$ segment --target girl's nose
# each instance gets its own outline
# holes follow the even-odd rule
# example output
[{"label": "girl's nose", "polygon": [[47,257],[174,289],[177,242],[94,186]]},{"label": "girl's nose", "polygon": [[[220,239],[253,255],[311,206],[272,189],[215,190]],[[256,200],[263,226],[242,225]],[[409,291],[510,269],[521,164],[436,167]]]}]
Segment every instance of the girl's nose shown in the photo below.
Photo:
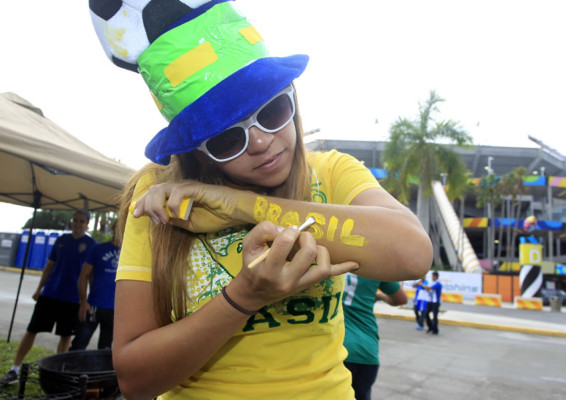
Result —
[{"label": "girl's nose", "polygon": [[247,151],[250,155],[261,153],[267,150],[274,138],[274,134],[265,132],[255,126],[249,127],[249,143]]}]

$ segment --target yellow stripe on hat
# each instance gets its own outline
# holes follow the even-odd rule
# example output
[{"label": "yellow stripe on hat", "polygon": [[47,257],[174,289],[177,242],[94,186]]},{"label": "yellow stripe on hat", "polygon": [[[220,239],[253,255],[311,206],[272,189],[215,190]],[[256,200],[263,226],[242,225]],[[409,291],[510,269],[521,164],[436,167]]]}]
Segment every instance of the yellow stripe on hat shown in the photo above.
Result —
[{"label": "yellow stripe on hat", "polygon": [[163,106],[157,97],[151,92],[150,93],[155,103],[160,111],[161,111],[161,110]]},{"label": "yellow stripe on hat", "polygon": [[167,66],[164,70],[165,75],[174,88],[190,76],[218,60],[218,58],[212,46],[209,42],[206,42],[187,52],[176,59]]},{"label": "yellow stripe on hat", "polygon": [[259,33],[254,27],[250,25],[249,27],[243,28],[239,30],[243,37],[248,40],[251,45],[264,41],[262,37]]}]

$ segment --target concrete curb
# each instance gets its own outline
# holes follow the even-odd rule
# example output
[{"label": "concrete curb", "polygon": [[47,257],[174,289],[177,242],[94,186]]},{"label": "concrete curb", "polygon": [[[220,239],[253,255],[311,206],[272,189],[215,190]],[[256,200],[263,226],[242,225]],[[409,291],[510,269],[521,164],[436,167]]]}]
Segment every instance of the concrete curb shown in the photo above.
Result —
[{"label": "concrete curb", "polygon": [[[550,329],[531,328],[531,327],[516,326],[501,324],[496,324],[479,322],[456,320],[439,317],[439,323],[441,324],[459,326],[483,329],[533,334],[557,337],[566,337],[566,331],[561,331]],[[414,322],[415,318],[413,315],[404,315],[387,313],[375,312],[376,317],[412,321]]]},{"label": "concrete curb", "polygon": [[[12,272],[16,272],[21,273],[21,269],[20,267],[16,267],[0,266],[0,270],[2,270]],[[26,267],[24,274],[42,275],[42,270],[40,270],[30,269]]]}]

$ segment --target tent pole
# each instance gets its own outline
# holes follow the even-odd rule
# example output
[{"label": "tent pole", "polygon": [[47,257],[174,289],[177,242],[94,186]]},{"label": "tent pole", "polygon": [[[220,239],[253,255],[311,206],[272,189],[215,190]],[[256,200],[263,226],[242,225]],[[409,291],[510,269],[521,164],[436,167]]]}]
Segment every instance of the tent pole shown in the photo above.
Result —
[{"label": "tent pole", "polygon": [[8,344],[10,342],[12,330],[18,303],[20,293],[25,271],[26,265],[28,260],[28,256],[32,240],[33,231],[37,209],[38,208],[34,208],[32,219],[32,222],[30,227],[29,238],[27,243],[22,266],[21,271],[17,293],[15,301],[11,320],[8,333],[7,340]]}]

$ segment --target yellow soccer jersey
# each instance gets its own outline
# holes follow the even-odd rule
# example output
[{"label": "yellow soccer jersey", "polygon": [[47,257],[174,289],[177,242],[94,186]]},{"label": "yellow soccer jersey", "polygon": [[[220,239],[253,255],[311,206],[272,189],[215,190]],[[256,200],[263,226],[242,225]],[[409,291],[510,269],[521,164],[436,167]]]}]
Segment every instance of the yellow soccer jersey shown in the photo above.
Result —
[{"label": "yellow soccer jersey", "polygon": [[[266,306],[248,320],[241,330],[220,349],[203,367],[200,371],[172,390],[162,396],[163,399],[291,399],[353,399],[350,372],[342,365],[347,353],[343,346],[344,326],[341,297],[344,289],[344,277],[329,278],[294,296]],[[194,312],[219,293],[242,268],[242,240],[247,232],[244,227],[236,227],[201,236],[194,242],[188,256],[191,267],[188,274],[189,313]],[[325,153],[309,153],[309,164],[313,167],[312,188],[312,201],[348,205],[354,197],[365,189],[381,187],[370,172],[358,161],[348,155],[333,151]],[[129,215],[116,279],[151,280],[151,258],[148,228],[151,224],[148,217],[135,219]],[[139,182],[140,192],[145,191],[151,179]]]}]

